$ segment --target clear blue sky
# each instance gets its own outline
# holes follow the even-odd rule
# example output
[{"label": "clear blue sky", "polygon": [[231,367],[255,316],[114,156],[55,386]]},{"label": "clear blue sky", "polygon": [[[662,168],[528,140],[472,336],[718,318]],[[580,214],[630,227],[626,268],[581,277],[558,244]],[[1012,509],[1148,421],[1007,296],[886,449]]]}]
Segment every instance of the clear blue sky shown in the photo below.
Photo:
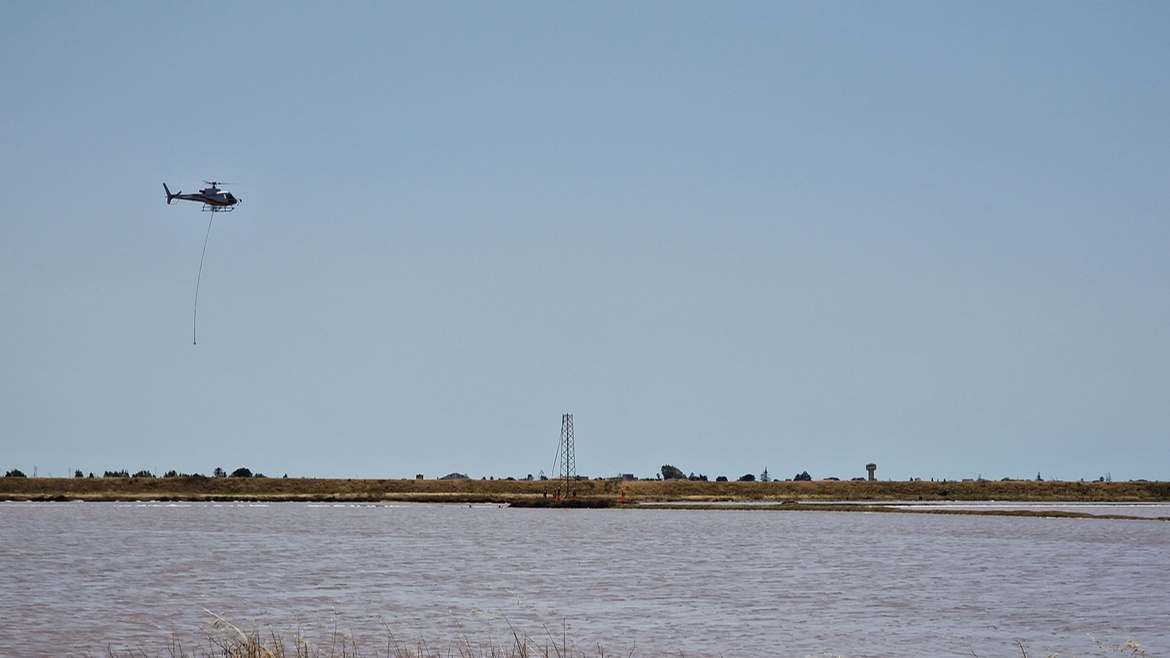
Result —
[{"label": "clear blue sky", "polygon": [[[859,476],[874,461],[880,478],[1170,478],[1170,4],[1162,2],[886,2],[104,3],[0,2],[0,468],[57,475],[104,470],[210,472],[217,467],[310,477],[517,476],[552,472],[563,413],[573,413],[580,474],[653,476],[664,463],[706,475]],[[204,179],[227,180],[244,204],[213,222],[199,294],[198,345],[192,345],[193,295],[208,215],[192,202],[166,206],[161,185],[194,192]]]}]

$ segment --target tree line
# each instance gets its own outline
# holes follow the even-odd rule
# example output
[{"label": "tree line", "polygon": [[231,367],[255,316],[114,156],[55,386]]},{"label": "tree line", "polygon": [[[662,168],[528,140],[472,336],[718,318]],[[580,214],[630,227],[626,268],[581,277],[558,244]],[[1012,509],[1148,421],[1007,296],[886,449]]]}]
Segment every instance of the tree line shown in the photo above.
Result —
[{"label": "tree line", "polygon": [[[688,475],[678,468],[670,464],[666,464],[661,467],[659,475],[660,479],[664,480],[683,479],[693,481],[708,481],[708,476],[701,474],[697,475],[693,472]],[[758,477],[754,474],[748,473],[739,477],[736,481],[747,482],[759,481],[764,482],[770,482],[774,479],[769,475],[767,467]],[[795,481],[810,481],[813,479],[806,470],[791,478]],[[728,482],[727,476],[717,476],[715,482]]]},{"label": "tree line", "polygon": [[[254,473],[249,469],[245,467],[238,468],[229,474],[224,469],[217,467],[213,472],[213,477],[219,478],[224,477],[247,478],[262,478],[267,477],[261,473]],[[148,470],[140,470],[132,474],[126,469],[115,471],[105,471],[101,477],[106,478],[154,478],[158,476]],[[163,474],[163,478],[191,477],[200,478],[205,478],[208,476],[197,473],[193,474],[181,473],[175,470],[170,470]],[[25,478],[26,474],[19,469],[13,469],[6,472],[4,477]],[[81,470],[75,470],[73,478],[95,478],[94,472],[89,473],[87,477]]]}]

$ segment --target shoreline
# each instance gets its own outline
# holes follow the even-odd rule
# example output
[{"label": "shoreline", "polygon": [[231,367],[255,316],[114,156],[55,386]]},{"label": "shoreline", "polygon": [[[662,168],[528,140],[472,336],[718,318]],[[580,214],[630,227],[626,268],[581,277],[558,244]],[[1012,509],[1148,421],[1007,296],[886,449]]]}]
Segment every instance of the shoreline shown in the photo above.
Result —
[{"label": "shoreline", "polygon": [[[1032,509],[1015,507],[1013,501],[991,501],[1002,505],[978,509],[958,507],[954,505],[977,504],[983,501],[950,501],[953,506],[936,508],[916,503],[882,502],[861,503],[857,502],[706,502],[694,501],[672,502],[618,502],[605,499],[548,502],[519,499],[508,501],[482,500],[477,497],[388,498],[376,500],[325,498],[224,497],[220,498],[112,498],[90,499],[56,496],[29,498],[0,498],[0,509],[7,504],[79,503],[152,505],[157,506],[174,505],[209,504],[217,506],[265,506],[282,503],[339,506],[376,506],[437,505],[531,509],[608,509],[678,511],[747,511],[765,513],[837,512],[921,515],[977,516],[1148,521],[1170,522],[1170,503],[1154,501],[1143,504],[1165,507],[1167,516],[1117,513],[1102,513],[1075,511],[1077,505],[1097,506],[1110,503],[1062,503],[1058,501],[1046,503],[1052,505],[1068,505],[1074,509]],[[1123,507],[1128,503],[1113,503]]]},{"label": "shoreline", "polygon": [[[1005,514],[1009,511],[977,510],[895,509],[890,503],[992,502],[1037,503],[1137,503],[1170,502],[1170,482],[942,481],[829,481],[713,482],[684,480],[634,481],[616,479],[563,481],[509,480],[343,479],[179,476],[175,477],[32,478],[0,477],[0,501],[183,502],[340,502],[363,503],[396,502],[482,504],[505,504],[516,507],[620,507],[625,508],[802,510],[926,513],[984,513]],[[1014,514],[1037,515],[1030,512],[1010,511]],[[1081,514],[1061,511],[1061,516]],[[556,499],[558,486],[564,495]],[[1045,512],[1038,515],[1053,516],[1056,512]]]}]

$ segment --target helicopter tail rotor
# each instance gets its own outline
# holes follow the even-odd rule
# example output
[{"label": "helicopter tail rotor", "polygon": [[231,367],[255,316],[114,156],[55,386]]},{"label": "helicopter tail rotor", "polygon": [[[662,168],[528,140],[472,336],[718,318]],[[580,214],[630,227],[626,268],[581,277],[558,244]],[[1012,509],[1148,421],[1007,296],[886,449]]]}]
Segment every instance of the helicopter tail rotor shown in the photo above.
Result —
[{"label": "helicopter tail rotor", "polygon": [[170,193],[168,186],[167,186],[164,181],[163,185],[167,200],[167,204],[170,205],[177,196],[182,193],[181,191],[175,194]]}]

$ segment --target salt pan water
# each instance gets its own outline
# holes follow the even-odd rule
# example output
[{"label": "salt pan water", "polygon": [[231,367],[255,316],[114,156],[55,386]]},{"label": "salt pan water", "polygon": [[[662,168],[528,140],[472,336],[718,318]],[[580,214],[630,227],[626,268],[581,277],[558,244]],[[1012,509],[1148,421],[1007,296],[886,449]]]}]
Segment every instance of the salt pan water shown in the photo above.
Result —
[{"label": "salt pan water", "polygon": [[163,656],[172,632],[192,646],[213,613],[243,628],[324,641],[335,634],[352,638],[365,655],[382,655],[390,641],[409,647],[422,640],[433,653],[460,655],[452,647],[511,646],[513,630],[546,646],[567,644],[588,655],[777,656],[1019,656],[1021,643],[1029,655],[1105,655],[1095,641],[1116,645],[1135,639],[1152,655],[1170,655],[1170,524],[1162,521],[758,510],[592,509],[516,509],[496,506],[153,503],[10,503],[0,503],[0,656],[61,655],[132,649]]}]

